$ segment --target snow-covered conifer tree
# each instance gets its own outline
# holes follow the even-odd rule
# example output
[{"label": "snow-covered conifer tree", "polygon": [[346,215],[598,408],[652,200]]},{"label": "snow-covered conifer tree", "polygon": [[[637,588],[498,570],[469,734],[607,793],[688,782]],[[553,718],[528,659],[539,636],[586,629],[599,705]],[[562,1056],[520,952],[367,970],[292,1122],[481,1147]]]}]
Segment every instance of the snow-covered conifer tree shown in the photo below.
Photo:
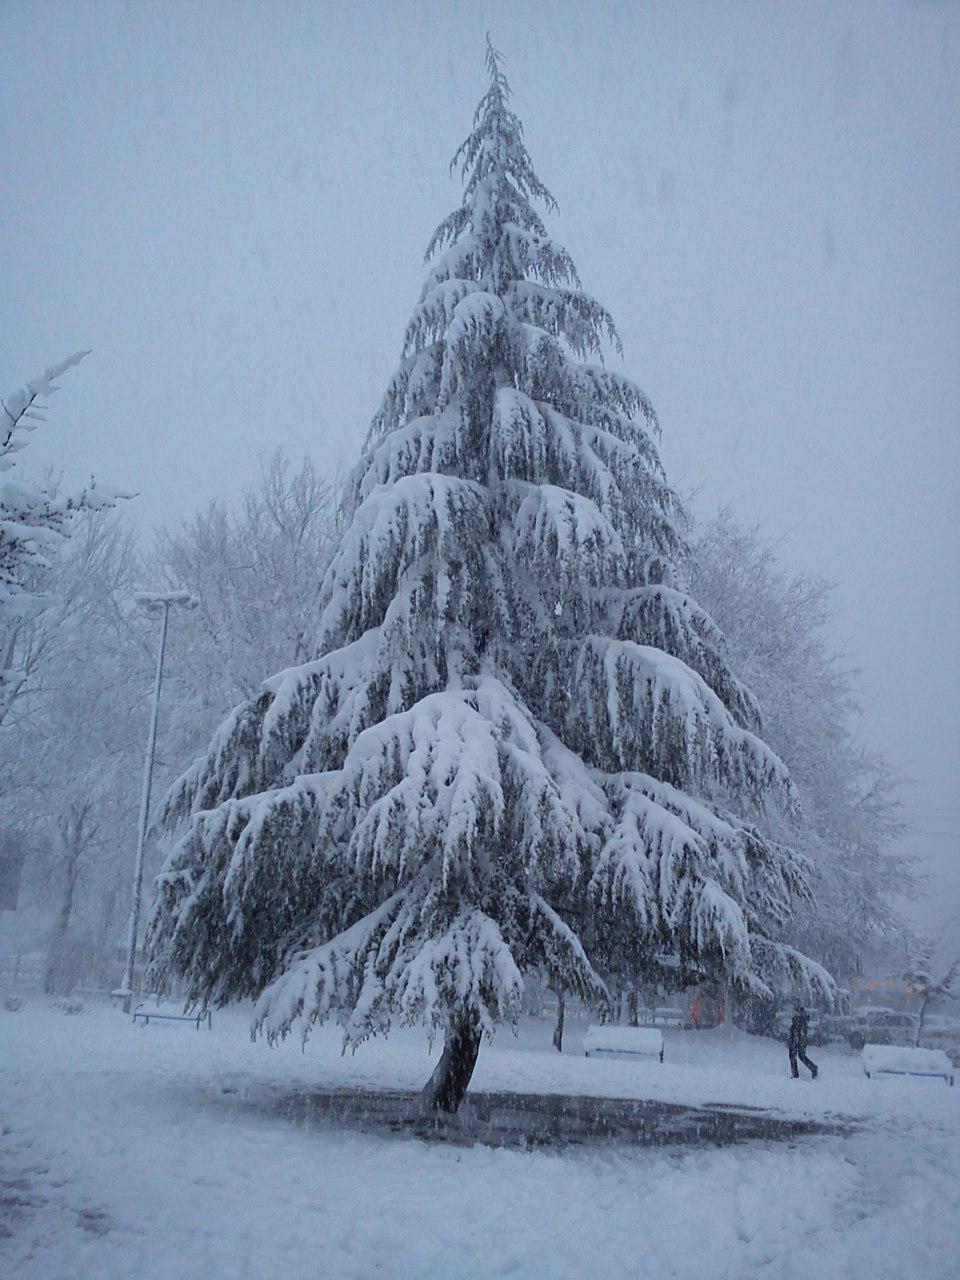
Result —
[{"label": "snow-covered conifer tree", "polygon": [[[42,596],[28,588],[26,580],[31,571],[46,564],[46,553],[59,542],[67,531],[70,516],[80,509],[102,509],[112,505],[120,494],[91,485],[77,494],[56,495],[43,488],[6,481],[0,487],[0,621],[27,616],[42,607]],[[17,453],[26,446],[28,433],[44,420],[43,402],[58,389],[56,379],[83,359],[87,352],[80,352],[49,368],[23,387],[0,400],[0,471],[10,470],[15,465]]]},{"label": "snow-covered conifer tree", "polygon": [[[25,631],[50,602],[43,585],[52,556],[70,532],[77,512],[109,509],[123,494],[91,484],[78,492],[67,494],[54,492],[52,488],[6,479],[0,483],[0,726],[4,722],[13,702],[29,693],[31,673],[21,660],[25,644]],[[13,470],[19,453],[27,446],[29,433],[45,420],[45,401],[58,390],[57,379],[83,359],[88,352],[80,352],[51,367],[19,389],[0,399],[0,473]]]},{"label": "snow-covered conifer tree", "polygon": [[176,973],[197,1001],[257,995],[255,1026],[272,1039],[331,1015],[341,1016],[351,1045],[400,1021],[426,1023],[444,1034],[445,1048],[425,1094],[432,1106],[455,1111],[469,1082],[482,1036],[519,1013],[524,970],[539,966],[561,988],[602,1000],[601,967],[621,938],[624,951],[669,952],[686,964],[754,990],[773,977],[830,987],[825,972],[776,941],[777,931],[806,886],[803,863],[736,813],[793,799],[785,767],[760,739],[755,701],[727,669],[721,635],[683,587],[677,503],[661,472],[654,412],[639,387],[601,362],[604,343],[620,346],[609,314],[582,290],[570,255],[549,237],[535,203],[552,210],[554,201],[533,170],[497,53],[488,46],[489,85],[457,157],[465,184],[462,204],[438,227],[427,250],[429,269],[392,378],[348,487],[346,531],[322,586],[317,658],[268,681],[260,695],[237,708],[165,801],[165,821],[186,823],[160,877],[151,933],[156,972]]}]

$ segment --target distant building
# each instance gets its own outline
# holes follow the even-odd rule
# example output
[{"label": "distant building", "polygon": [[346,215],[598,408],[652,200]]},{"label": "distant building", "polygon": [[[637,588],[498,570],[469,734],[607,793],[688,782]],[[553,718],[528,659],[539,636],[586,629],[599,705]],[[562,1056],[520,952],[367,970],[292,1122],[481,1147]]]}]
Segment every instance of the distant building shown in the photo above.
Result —
[{"label": "distant building", "polygon": [[914,1011],[917,997],[913,989],[899,976],[859,976],[851,979],[851,1003],[854,1008],[865,1005],[884,1006],[895,1010]]}]

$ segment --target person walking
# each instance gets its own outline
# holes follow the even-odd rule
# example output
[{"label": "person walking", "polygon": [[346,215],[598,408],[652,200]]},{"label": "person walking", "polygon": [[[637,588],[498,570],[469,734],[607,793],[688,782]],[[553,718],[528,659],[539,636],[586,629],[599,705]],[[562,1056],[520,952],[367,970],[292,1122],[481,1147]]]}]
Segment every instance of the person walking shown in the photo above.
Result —
[{"label": "person walking", "polygon": [[798,999],[794,1004],[794,1011],[788,1034],[788,1049],[792,1078],[799,1078],[798,1059],[810,1070],[812,1079],[816,1079],[818,1074],[818,1066],[806,1055],[809,1021],[805,1008]]}]

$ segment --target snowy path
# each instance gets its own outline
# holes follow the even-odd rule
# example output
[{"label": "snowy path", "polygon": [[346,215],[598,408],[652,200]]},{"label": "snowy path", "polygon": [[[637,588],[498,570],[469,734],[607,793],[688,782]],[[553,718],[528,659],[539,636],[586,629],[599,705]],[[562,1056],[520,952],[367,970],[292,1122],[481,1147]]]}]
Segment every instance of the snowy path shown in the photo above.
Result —
[{"label": "snowy path", "polygon": [[334,1032],[321,1032],[304,1055],[291,1043],[273,1051],[248,1042],[242,1015],[218,1015],[212,1034],[181,1026],[133,1030],[112,1010],[98,1007],[68,1018],[34,998],[21,1013],[0,1016],[3,1139],[0,1145],[0,1273],[12,1280],[264,1280],[301,1276],[334,1280],[480,1280],[484,1278],[755,1277],[944,1279],[957,1273],[960,1256],[960,1091],[917,1081],[896,1089],[863,1081],[852,1058],[823,1054],[825,1079],[815,1086],[783,1080],[782,1053],[766,1042],[678,1033],[668,1040],[668,1062],[659,1076],[643,1064],[589,1062],[575,1053],[580,1033],[572,1028],[570,1055],[550,1054],[544,1024],[529,1024],[518,1042],[506,1034],[482,1051],[478,1088],[527,1088],[539,1077],[542,1090],[702,1101],[747,1101],[811,1115],[857,1114],[867,1127],[859,1135],[709,1148],[582,1147],[561,1153],[464,1147],[360,1134],[283,1119],[269,1103],[293,1089],[377,1083],[394,1088],[421,1083],[430,1058],[417,1036],[401,1036],[342,1059]]}]

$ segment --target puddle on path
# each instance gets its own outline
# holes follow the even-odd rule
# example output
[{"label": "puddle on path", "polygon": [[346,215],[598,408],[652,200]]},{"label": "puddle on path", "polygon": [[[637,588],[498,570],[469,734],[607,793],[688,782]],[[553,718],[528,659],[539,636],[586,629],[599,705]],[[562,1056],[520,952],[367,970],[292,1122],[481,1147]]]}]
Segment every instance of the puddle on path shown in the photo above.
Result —
[{"label": "puddle on path", "polygon": [[464,1145],[480,1144],[520,1149],[619,1144],[642,1146],[722,1146],[750,1140],[783,1141],[823,1134],[848,1134],[858,1131],[853,1122],[802,1120],[754,1108],[723,1105],[695,1107],[647,1100],[631,1100],[555,1094],[469,1093],[457,1116],[441,1119],[423,1114],[417,1092],[340,1090],[286,1093],[267,1101],[236,1098],[302,1125],[334,1126],[361,1132],[409,1136]]}]

